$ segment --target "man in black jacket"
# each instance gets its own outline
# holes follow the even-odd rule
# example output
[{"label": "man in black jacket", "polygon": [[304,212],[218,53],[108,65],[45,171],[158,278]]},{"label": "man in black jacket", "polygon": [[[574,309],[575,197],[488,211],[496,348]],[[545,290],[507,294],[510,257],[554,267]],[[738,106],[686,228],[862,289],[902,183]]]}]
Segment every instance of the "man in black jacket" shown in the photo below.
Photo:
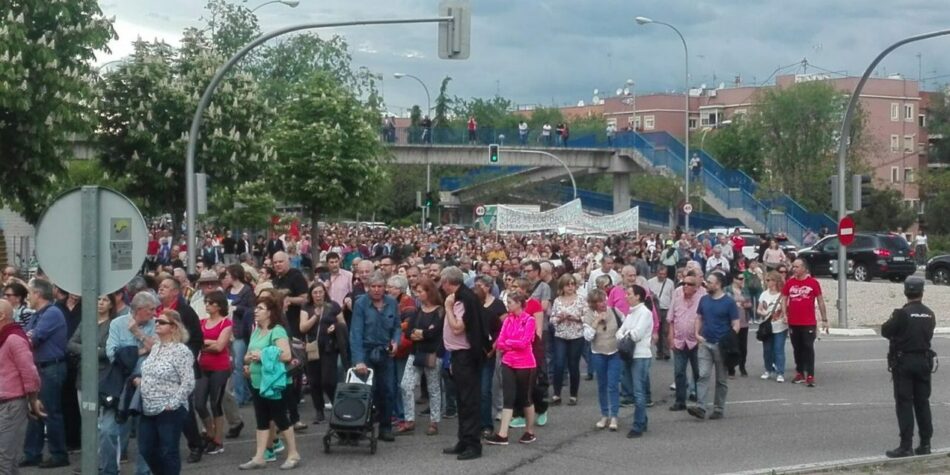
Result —
[{"label": "man in black jacket", "polygon": [[480,378],[486,350],[490,344],[488,330],[483,320],[480,303],[473,291],[464,285],[464,274],[458,267],[450,266],[441,271],[440,284],[447,297],[445,301],[445,317],[443,329],[443,344],[446,351],[451,351],[451,363],[450,370],[458,392],[458,442],[453,446],[444,449],[443,453],[457,455],[457,460],[467,460],[479,458],[482,452],[480,438]]},{"label": "man in black jacket", "polygon": [[[895,458],[916,455],[931,454],[931,439],[933,432],[932,417],[929,399],[931,392],[931,376],[934,355],[931,351],[931,343],[935,326],[935,314],[931,309],[922,303],[924,281],[921,277],[907,277],[903,290],[908,301],[902,309],[895,309],[890,319],[882,325],[881,335],[889,340],[888,366],[892,374],[894,393],[900,436],[900,446],[895,449],[886,451],[887,457]],[[914,451],[912,447],[915,416],[919,430],[920,444]]]}]

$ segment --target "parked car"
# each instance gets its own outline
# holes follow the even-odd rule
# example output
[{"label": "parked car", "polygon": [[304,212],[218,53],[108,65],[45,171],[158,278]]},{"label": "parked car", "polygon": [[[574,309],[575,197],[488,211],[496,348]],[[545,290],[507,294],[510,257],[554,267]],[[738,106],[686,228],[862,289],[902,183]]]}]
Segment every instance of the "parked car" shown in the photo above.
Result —
[{"label": "parked car", "polygon": [[[898,283],[916,272],[916,266],[911,249],[906,240],[896,234],[888,233],[870,233],[860,232],[855,235],[854,242],[847,249],[847,259],[853,263],[852,269],[855,280],[869,281],[876,277],[889,279]],[[830,275],[836,278],[831,269],[831,261],[837,259],[840,244],[837,235],[830,235],[818,241],[815,245],[798,251],[798,257],[806,261],[813,276]]]},{"label": "parked car", "polygon": [[934,284],[943,285],[950,285],[950,255],[938,255],[928,260],[925,273],[927,279],[931,280]]}]

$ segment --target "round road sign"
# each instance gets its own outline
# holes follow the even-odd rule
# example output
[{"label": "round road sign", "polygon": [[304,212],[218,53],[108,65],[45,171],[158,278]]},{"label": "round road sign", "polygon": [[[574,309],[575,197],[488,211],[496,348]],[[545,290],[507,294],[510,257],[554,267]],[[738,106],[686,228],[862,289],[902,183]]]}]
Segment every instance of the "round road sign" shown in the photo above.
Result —
[{"label": "round road sign", "polygon": [[487,210],[485,206],[483,205],[479,205],[474,208],[474,212],[476,216],[481,217],[485,215]]},{"label": "round road sign", "polygon": [[845,216],[840,220],[839,225],[838,234],[839,242],[844,246],[848,246],[853,243],[855,235],[855,224],[853,220],[850,216]]},{"label": "round road sign", "polygon": [[693,210],[693,206],[689,203],[685,203],[682,208],[683,212],[688,215],[689,213],[690,215]]},{"label": "round road sign", "polygon": [[[98,187],[98,208],[95,212],[98,216],[98,234],[94,236],[98,257],[99,295],[113,292],[125,286],[138,272],[145,259],[148,239],[146,223],[138,209],[128,198],[108,188]],[[53,283],[70,293],[82,295],[83,227],[82,188],[76,188],[61,195],[43,212],[36,229],[36,254],[40,264]]]}]

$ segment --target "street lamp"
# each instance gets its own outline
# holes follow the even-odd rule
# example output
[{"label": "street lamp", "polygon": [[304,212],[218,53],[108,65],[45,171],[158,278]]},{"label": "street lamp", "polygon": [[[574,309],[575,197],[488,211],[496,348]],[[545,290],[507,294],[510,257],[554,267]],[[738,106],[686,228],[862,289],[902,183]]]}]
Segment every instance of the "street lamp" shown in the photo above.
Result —
[{"label": "street lamp", "polygon": [[[427,100],[426,117],[431,111],[431,97],[428,89],[425,83],[419,78],[413,75],[404,73],[397,73],[392,74],[395,79],[409,78],[413,79],[419,83],[425,91]],[[427,159],[426,168],[426,196],[428,196],[431,191],[431,165],[428,160],[428,154],[426,154]],[[423,217],[425,218],[429,208],[425,208],[423,212]],[[429,131],[430,135],[433,131]]]},{"label": "street lamp", "polygon": [[296,8],[300,4],[300,0],[271,0],[263,3],[257,6],[250,10],[251,14],[264,6],[271,4],[278,3],[283,4],[292,8]]},{"label": "street lamp", "polygon": [[[685,148],[684,155],[684,165],[685,187],[686,202],[689,203],[690,196],[689,191],[690,175],[688,170],[689,154],[689,90],[688,47],[684,37],[678,29],[669,23],[658,21],[638,15],[635,19],[638,25],[655,24],[663,25],[670,28],[678,35],[682,42],[684,49],[685,58],[684,111],[684,144]],[[688,233],[690,228],[689,221],[689,214],[685,214],[685,228]]]}]

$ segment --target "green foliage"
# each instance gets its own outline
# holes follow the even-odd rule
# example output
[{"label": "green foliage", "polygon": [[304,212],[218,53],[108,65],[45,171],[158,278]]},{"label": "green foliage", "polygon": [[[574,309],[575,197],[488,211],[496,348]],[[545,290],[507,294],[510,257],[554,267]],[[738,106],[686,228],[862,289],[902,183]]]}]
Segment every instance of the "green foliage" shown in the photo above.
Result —
[{"label": "green foliage", "polygon": [[413,105],[410,112],[410,122],[412,127],[418,127],[422,119],[422,111],[418,105]]},{"label": "green foliage", "polygon": [[[927,115],[927,129],[932,141],[931,145],[928,149],[929,155],[929,162],[934,163],[950,163],[950,103],[946,94],[942,93],[932,93]],[[938,140],[933,139],[938,135],[944,137]],[[945,86],[939,90],[947,90],[947,86]]]},{"label": "green foliage", "polygon": [[[195,30],[186,30],[180,50],[166,44],[136,41],[133,57],[104,79],[99,110],[99,140],[103,167],[113,175],[125,177],[137,185],[128,191],[142,206],[144,215],[174,212],[178,217],[185,207],[184,159],[191,119],[199,99],[217,66],[225,60],[221,54],[204,47],[205,39]],[[274,158],[274,153],[262,145],[260,138],[265,124],[269,122],[273,112],[263,103],[256,82],[245,73],[230,74],[218,89],[203,118],[195,170],[207,172],[212,194],[220,188],[232,192],[243,181],[259,176],[264,162]]]},{"label": "green foliage", "polygon": [[535,136],[540,135],[541,128],[545,124],[549,124],[553,127],[559,123],[564,122],[564,118],[559,108],[553,107],[549,108],[543,107],[538,107],[532,111],[531,116],[528,122],[529,128]]},{"label": "green foliage", "polygon": [[291,99],[269,131],[267,143],[273,148],[281,151],[280,158],[267,166],[267,179],[278,198],[289,203],[298,203],[306,209],[315,224],[322,213],[350,210],[365,210],[376,205],[379,193],[386,178],[383,157],[385,152],[378,138],[377,129],[378,116],[327,73],[315,73],[311,78],[295,87]]},{"label": "green foliage", "polygon": [[131,188],[132,183],[127,179],[123,177],[115,177],[110,175],[101,165],[99,161],[95,160],[71,160],[67,162],[67,173],[63,179],[56,179],[53,185],[53,195],[58,194],[71,189],[83,186],[92,185],[107,187],[111,188],[122,193],[127,193],[127,190]]},{"label": "green foliage", "polygon": [[0,161],[3,165],[0,175],[0,205],[7,204],[18,210],[31,222],[35,222],[48,203],[51,193],[57,190],[54,178],[64,179],[67,172],[65,158],[72,155],[72,141],[77,137],[89,137],[93,130],[92,110],[94,93],[87,78],[93,74],[89,63],[94,57],[94,51],[106,49],[107,42],[115,37],[111,22],[104,18],[96,0],[49,1],[45,0],[2,1],[0,9]]},{"label": "green foliage", "polygon": [[674,208],[683,200],[682,183],[679,178],[674,178],[662,175],[637,175],[633,177],[631,191],[633,196],[638,199],[645,201],[652,202],[657,205],[670,209]]},{"label": "green foliage", "polygon": [[871,203],[853,216],[859,229],[885,231],[909,227],[917,218],[916,213],[904,203],[902,195],[899,191],[890,189],[873,189],[870,199]]},{"label": "green foliage", "polygon": [[950,254],[950,235],[946,234],[928,234],[928,246],[930,250],[929,256],[933,256],[946,254]]},{"label": "green foliage", "polygon": [[236,187],[233,192],[224,188],[216,188],[210,199],[209,205],[217,222],[228,227],[258,229],[265,228],[268,224],[270,217],[274,214],[277,204],[272,191],[272,187],[262,179],[245,182]]},{"label": "green foliage", "polygon": [[[606,141],[606,122],[603,116],[599,114],[595,114],[587,117],[577,118],[569,122],[570,137],[577,138],[591,135],[595,135],[600,142]],[[556,126],[556,122],[552,125]]]},{"label": "green foliage", "polygon": [[932,170],[921,175],[920,184],[921,197],[925,200],[924,215],[927,233],[935,234],[950,234],[950,219],[946,219],[950,214],[950,172],[943,170]]},{"label": "green foliage", "polygon": [[[435,110],[435,114],[432,119],[435,127],[449,127],[448,113],[453,105],[453,100],[447,96],[447,87],[452,78],[447,75],[441,82],[439,94],[436,99]],[[427,115],[432,114],[432,111],[425,111],[423,115]],[[412,124],[417,124],[417,121]]]},{"label": "green foliage", "polygon": [[512,106],[512,101],[498,96],[489,99],[475,98],[467,100],[456,97],[453,101],[457,127],[465,127],[469,117],[474,116],[480,128],[503,129],[516,129],[520,119],[509,112]]},{"label": "green foliage", "polygon": [[208,12],[207,29],[211,35],[211,43],[215,51],[226,58],[231,57],[260,34],[260,30],[257,17],[245,6],[230,3],[224,0],[209,0],[205,7]]},{"label": "green foliage", "polygon": [[[756,130],[759,124],[753,120],[748,120],[745,115],[740,115],[734,118],[731,125],[709,131],[704,146],[718,161],[728,168],[741,170],[757,181],[762,181],[764,174],[763,134],[761,130]],[[694,134],[694,144],[698,144],[702,139],[701,134]],[[697,141],[696,135],[700,135]]]}]

